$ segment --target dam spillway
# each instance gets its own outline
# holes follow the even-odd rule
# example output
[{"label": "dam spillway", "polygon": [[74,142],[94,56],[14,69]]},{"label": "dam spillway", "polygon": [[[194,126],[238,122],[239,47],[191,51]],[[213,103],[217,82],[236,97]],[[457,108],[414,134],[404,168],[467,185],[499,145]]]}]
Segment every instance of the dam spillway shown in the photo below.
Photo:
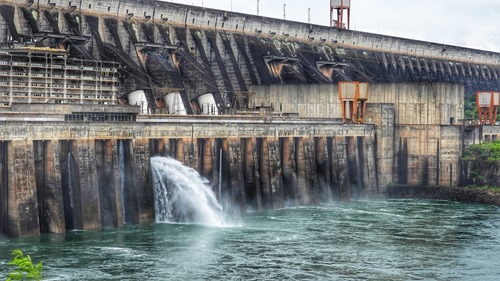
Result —
[{"label": "dam spillway", "polygon": [[[377,195],[378,191],[374,155],[374,127],[370,125],[355,125],[347,127],[330,121],[307,123],[301,126],[294,122],[267,123],[244,120],[208,119],[187,123],[181,119],[171,118],[167,120],[124,124],[73,124],[52,122],[50,127],[38,122],[7,122],[5,127],[12,139],[1,142],[2,200],[2,224],[7,233],[14,236],[27,236],[38,235],[39,231],[61,233],[68,227],[76,229],[94,229],[102,227],[154,222],[154,209],[149,158],[156,155],[173,157],[198,170],[216,186],[220,185],[222,194],[217,194],[226,202],[235,206],[238,212],[314,204],[364,193]],[[19,138],[12,138],[17,130]],[[124,190],[119,189],[123,181]]]},{"label": "dam spillway", "polygon": [[[5,28],[0,31],[0,176],[0,228],[3,233],[20,237],[37,235],[42,232],[62,233],[70,229],[97,229],[103,227],[154,222],[154,210],[150,160],[154,156],[169,156],[198,171],[212,182],[217,196],[236,212],[305,205],[355,198],[383,196],[389,184],[456,186],[463,177],[460,160],[462,152],[468,145],[498,138],[500,131],[497,126],[478,126],[464,119],[464,96],[478,90],[500,91],[500,55],[496,53],[241,14],[157,1],[50,1],[46,4],[18,0],[1,2],[0,21]],[[368,82],[370,95],[363,124],[343,124],[337,82],[354,80]]]}]

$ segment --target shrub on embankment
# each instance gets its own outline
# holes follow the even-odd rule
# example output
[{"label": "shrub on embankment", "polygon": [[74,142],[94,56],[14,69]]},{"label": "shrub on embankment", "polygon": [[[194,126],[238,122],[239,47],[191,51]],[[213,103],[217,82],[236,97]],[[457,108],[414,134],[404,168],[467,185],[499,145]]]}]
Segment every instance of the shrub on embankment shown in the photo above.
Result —
[{"label": "shrub on embankment", "polygon": [[500,141],[494,141],[494,142],[475,145],[471,145],[466,151],[462,160],[466,182],[467,185],[479,187],[490,186],[493,191],[500,187]]}]

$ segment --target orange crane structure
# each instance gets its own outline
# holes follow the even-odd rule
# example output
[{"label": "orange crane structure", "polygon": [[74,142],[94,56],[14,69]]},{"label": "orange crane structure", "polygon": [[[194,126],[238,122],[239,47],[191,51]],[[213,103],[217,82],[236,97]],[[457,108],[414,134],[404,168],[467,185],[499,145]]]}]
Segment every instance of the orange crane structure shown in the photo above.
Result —
[{"label": "orange crane structure", "polygon": [[[330,0],[330,27],[334,27],[340,29],[350,29],[350,16],[351,0]],[[347,22],[347,26],[346,27],[345,21],[344,21],[346,17]],[[334,13],[336,14],[336,18],[334,20]]]},{"label": "orange crane structure", "polygon": [[492,125],[496,124],[498,110],[500,106],[500,92],[476,92],[476,103],[478,111],[479,123],[483,125]]},{"label": "orange crane structure", "polygon": [[368,88],[368,83],[352,82],[339,82],[338,93],[338,97],[340,101],[343,121],[345,123],[351,123],[355,124],[358,123],[360,124],[364,122],[364,118],[366,106],[369,97]]}]

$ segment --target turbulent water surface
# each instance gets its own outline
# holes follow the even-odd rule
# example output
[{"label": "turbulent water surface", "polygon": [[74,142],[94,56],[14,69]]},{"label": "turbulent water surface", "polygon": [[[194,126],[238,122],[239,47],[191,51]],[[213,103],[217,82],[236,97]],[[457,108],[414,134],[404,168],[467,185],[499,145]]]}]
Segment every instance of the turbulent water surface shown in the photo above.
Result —
[{"label": "turbulent water surface", "polygon": [[158,224],[143,226],[128,226],[124,228],[99,231],[76,231],[63,235],[44,235],[38,238],[22,239],[0,238],[0,280],[4,279],[10,252],[14,249],[21,249],[36,261],[44,261],[45,280],[282,280],[500,280],[500,212],[497,207],[438,201],[410,200],[390,200],[384,201],[341,203],[316,207],[298,208],[255,213],[244,216],[235,227],[214,227],[192,224]]}]

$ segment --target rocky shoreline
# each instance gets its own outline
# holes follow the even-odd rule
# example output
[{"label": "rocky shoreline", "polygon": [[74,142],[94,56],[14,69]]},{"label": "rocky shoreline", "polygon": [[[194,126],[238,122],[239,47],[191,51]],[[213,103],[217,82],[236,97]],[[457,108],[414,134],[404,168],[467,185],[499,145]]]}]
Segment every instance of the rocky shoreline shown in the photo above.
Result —
[{"label": "rocky shoreline", "polygon": [[460,202],[493,205],[500,207],[500,194],[486,189],[467,187],[451,187],[425,186],[403,186],[395,185],[388,187],[387,198],[415,198],[436,199],[456,201]]}]

